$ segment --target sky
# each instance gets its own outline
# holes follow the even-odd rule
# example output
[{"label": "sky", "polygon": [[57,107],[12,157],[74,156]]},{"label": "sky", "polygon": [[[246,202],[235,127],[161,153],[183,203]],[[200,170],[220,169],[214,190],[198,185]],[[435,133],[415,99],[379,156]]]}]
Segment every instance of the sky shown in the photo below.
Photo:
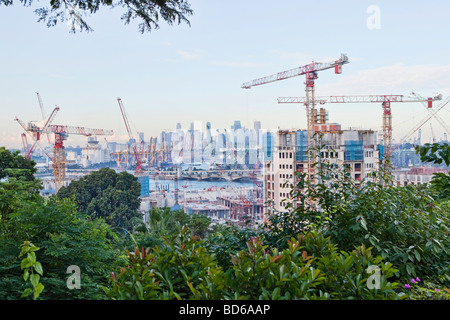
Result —
[{"label": "sky", "polygon": [[[450,44],[448,40],[450,28],[450,3],[446,1],[366,1],[362,0],[320,1],[286,0],[274,1],[258,0],[189,0],[194,14],[188,17],[191,24],[171,25],[160,20],[160,29],[143,34],[138,31],[138,20],[126,25],[120,20],[123,8],[101,8],[96,14],[84,16],[94,32],[70,33],[67,24],[63,22],[49,28],[33,13],[34,9],[47,3],[43,0],[27,8],[17,1],[15,6],[0,5],[0,145],[20,149],[22,128],[13,118],[17,117],[25,122],[43,120],[35,92],[41,95],[47,117],[56,105],[61,108],[52,124],[57,124],[114,130],[114,135],[107,140],[124,142],[128,137],[116,98],[121,97],[134,133],[144,132],[146,141],[164,131],[174,130],[179,122],[185,129],[194,121],[211,122],[213,129],[229,128],[237,119],[246,127],[253,127],[254,120],[259,120],[265,129],[306,128],[306,112],[300,105],[278,104],[276,98],[286,96],[305,96],[304,75],[248,89],[240,88],[244,82],[315,62],[332,62],[347,53],[350,63],[343,66],[342,74],[336,75],[332,69],[319,72],[316,82],[316,96],[343,95],[397,94],[408,96],[413,91],[425,97],[443,94],[444,98],[450,95]],[[344,129],[350,127],[382,131],[382,106],[375,103],[365,104],[325,104],[331,122],[340,123]],[[397,103],[392,105],[393,137],[399,141],[429,113],[421,103]],[[430,139],[432,131],[438,139],[443,138],[444,127],[434,118],[422,126],[422,142]],[[437,114],[449,127],[450,121],[450,103]],[[87,138],[73,135],[66,141],[66,145],[84,144]]]}]

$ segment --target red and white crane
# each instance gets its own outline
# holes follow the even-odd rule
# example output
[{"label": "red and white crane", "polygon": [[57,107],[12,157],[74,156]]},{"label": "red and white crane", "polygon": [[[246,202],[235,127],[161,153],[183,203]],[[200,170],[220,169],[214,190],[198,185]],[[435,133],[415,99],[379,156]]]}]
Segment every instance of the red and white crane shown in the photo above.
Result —
[{"label": "red and white crane", "polygon": [[49,124],[53,119],[59,109],[57,106],[53,111],[46,123],[41,129],[35,122],[30,122],[26,125],[16,117],[16,119],[26,131],[36,137],[35,145],[39,141],[42,134],[54,134],[55,140],[53,151],[53,162],[55,186],[55,193],[57,193],[62,186],[65,180],[65,173],[66,163],[64,142],[70,134],[89,136],[106,135],[113,135],[113,130],[93,129],[75,126],[57,125],[51,125]]},{"label": "red and white crane", "polygon": [[[342,65],[349,63],[348,58],[344,53],[338,60],[326,63],[313,62],[307,65],[284,71],[268,76],[260,78],[244,83],[241,87],[245,89],[249,89],[252,87],[265,84],[290,78],[298,76],[305,75],[306,79],[305,86],[306,84],[306,100],[305,105],[306,107],[307,119],[308,150],[309,150],[316,145],[312,137],[314,130],[315,99],[314,94],[315,81],[318,77],[318,72],[329,69],[334,69],[336,74],[342,73]],[[316,157],[309,152],[308,153],[308,169],[311,175],[312,167],[312,159]]]},{"label": "red and white crane", "polygon": [[[400,141],[404,141],[421,128],[424,124],[430,120],[433,116],[436,117],[437,113],[438,112],[444,108],[450,101],[450,97],[447,97],[439,106],[435,107],[432,109],[428,109],[430,113],[430,115],[428,115],[406,134]],[[444,128],[448,131],[447,127],[444,122]]]},{"label": "red and white crane", "polygon": [[[31,159],[31,156],[35,149],[41,139],[41,137],[44,132],[52,122],[54,119],[57,113],[60,109],[59,107],[55,107],[51,114],[48,118],[43,127],[40,130],[38,127],[34,122],[29,122],[27,126],[23,121],[22,121],[16,117],[15,120],[16,121],[20,124],[25,131],[27,133],[32,137],[35,142],[33,144],[29,149],[27,149],[25,156],[27,159]],[[24,142],[24,138],[22,133],[22,139]],[[50,138],[48,138],[49,140],[50,142]],[[25,139],[26,141],[26,136]],[[28,145],[27,141],[26,142]]]},{"label": "red and white crane", "polygon": [[[391,103],[396,102],[418,102],[427,103],[427,107],[430,109],[433,105],[433,101],[441,100],[443,96],[439,94],[432,98],[408,97],[401,95],[360,95],[336,96],[316,97],[315,102],[319,104],[332,103],[381,103],[383,108],[383,137],[384,153],[386,157],[390,157],[392,150],[392,120]],[[307,105],[308,101],[308,97],[278,97],[278,103],[298,103]]]}]

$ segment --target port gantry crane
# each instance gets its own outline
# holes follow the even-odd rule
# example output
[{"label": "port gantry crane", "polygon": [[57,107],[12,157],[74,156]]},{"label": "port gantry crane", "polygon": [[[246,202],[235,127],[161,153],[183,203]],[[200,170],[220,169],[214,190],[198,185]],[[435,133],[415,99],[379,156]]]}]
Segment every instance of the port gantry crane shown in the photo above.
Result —
[{"label": "port gantry crane", "polygon": [[299,76],[305,75],[306,79],[305,85],[306,99],[305,104],[306,108],[307,124],[308,148],[308,178],[311,179],[311,175],[315,173],[312,167],[312,160],[315,159],[315,152],[311,149],[315,147],[315,141],[313,138],[314,130],[315,98],[314,92],[315,85],[315,81],[318,77],[318,72],[321,71],[334,68],[336,74],[342,74],[342,65],[349,63],[348,58],[345,54],[341,54],[341,57],[337,60],[326,63],[313,62],[307,65],[284,71],[268,76],[260,78],[244,83],[241,87],[245,89],[249,89],[252,87]]},{"label": "port gantry crane", "polygon": [[136,175],[141,175],[142,173],[142,158],[144,150],[144,145],[145,145],[144,141],[140,141],[140,149],[138,150],[136,145],[136,141],[134,138],[124,107],[121,98],[117,98],[121,113],[124,120],[127,132],[130,140],[135,142],[132,146],[133,152],[135,157],[136,165],[136,170],[135,168]]},{"label": "port gantry crane", "polygon": [[55,186],[55,193],[57,193],[64,183],[65,179],[65,173],[66,163],[64,142],[70,134],[88,136],[107,135],[113,135],[113,130],[95,129],[74,126],[58,125],[51,125],[49,124],[53,119],[59,109],[58,107],[53,110],[51,115],[44,126],[40,127],[34,122],[29,122],[27,125],[16,117],[16,119],[26,131],[32,134],[36,138],[36,142],[39,141],[42,134],[55,134],[55,141],[53,151],[53,163]]},{"label": "port gantry crane", "polygon": [[[412,97],[406,97],[402,95],[360,95],[338,96],[316,97],[315,102],[320,104],[331,103],[381,103],[383,108],[383,123],[382,127],[383,133],[383,140],[384,154],[387,159],[391,156],[392,148],[392,122],[391,103],[402,102],[418,102],[427,103],[427,107],[430,111],[434,101],[441,100],[443,95],[439,94],[432,98]],[[305,104],[309,102],[307,97],[278,97],[278,103],[298,103]]]}]

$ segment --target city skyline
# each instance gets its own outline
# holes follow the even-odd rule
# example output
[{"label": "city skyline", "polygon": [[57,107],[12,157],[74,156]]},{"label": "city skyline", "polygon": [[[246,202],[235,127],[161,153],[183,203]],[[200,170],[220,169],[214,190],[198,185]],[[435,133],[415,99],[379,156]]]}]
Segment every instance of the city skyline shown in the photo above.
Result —
[{"label": "city skyline", "polygon": [[[316,85],[316,95],[395,94],[409,95],[413,90],[425,97],[440,93],[447,97],[450,93],[450,65],[447,58],[450,48],[445,40],[450,23],[445,17],[450,5],[444,1],[438,1],[432,6],[416,1],[390,3],[386,1],[325,1],[318,4],[287,0],[281,5],[266,1],[226,2],[198,1],[191,4],[195,14],[190,17],[191,27],[184,25],[168,26],[161,22],[161,28],[144,35],[139,34],[136,23],[124,26],[116,10],[99,12],[87,18],[95,32],[70,34],[64,22],[51,29],[38,22],[31,9],[18,6],[0,8],[0,21],[5,31],[0,36],[5,50],[0,51],[1,65],[0,86],[2,113],[0,127],[0,145],[20,149],[22,128],[13,120],[15,116],[26,122],[41,119],[36,91],[42,96],[46,114],[50,114],[55,105],[61,108],[53,123],[115,130],[111,140],[126,141],[128,137],[117,101],[118,96],[122,99],[135,135],[143,131],[146,137],[157,136],[162,130],[173,130],[179,122],[185,127],[194,121],[209,122],[216,128],[227,128],[238,118],[245,127],[250,127],[258,119],[266,129],[306,128],[305,109],[297,105],[278,105],[277,98],[281,96],[304,96],[304,77],[299,77],[247,90],[240,88],[243,82],[307,64],[312,61],[325,62],[339,58],[341,53],[347,53],[350,61],[339,75],[325,71],[320,73]],[[381,131],[382,107],[375,104],[325,105],[330,115],[330,122],[340,123],[343,128],[355,127]],[[428,113],[420,103],[393,104],[393,137],[398,140]],[[368,24],[373,13],[368,9],[372,4],[379,8],[379,28],[371,29]],[[444,129],[432,118],[433,132],[438,139],[443,137]],[[71,136],[66,145],[83,144],[87,139]],[[450,124],[450,108],[445,108],[438,114]],[[423,141],[429,140],[431,127],[428,123],[423,129]]]}]

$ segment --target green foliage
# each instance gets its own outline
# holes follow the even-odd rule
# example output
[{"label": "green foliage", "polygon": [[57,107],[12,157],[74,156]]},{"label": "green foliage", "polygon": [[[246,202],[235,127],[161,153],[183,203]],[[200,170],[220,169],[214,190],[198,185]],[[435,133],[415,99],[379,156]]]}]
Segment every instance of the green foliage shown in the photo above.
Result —
[{"label": "green foliage", "polygon": [[[162,246],[147,250],[141,249],[129,254],[128,267],[122,268],[120,274],[112,273],[111,286],[103,288],[110,299],[116,299],[242,299],[262,300],[267,299],[399,299],[407,296],[397,295],[394,291],[399,284],[386,281],[396,272],[391,263],[385,263],[381,257],[372,257],[371,250],[363,246],[352,252],[338,252],[337,247],[321,234],[316,233],[288,241],[287,247],[281,251],[275,248],[271,250],[257,237],[251,237],[245,248],[230,257],[232,265],[225,271],[219,266],[214,254],[209,253],[205,246],[205,242],[191,235],[188,228],[184,227],[179,234],[166,238]],[[369,289],[367,283],[370,275],[366,271],[370,265],[379,265],[381,270],[380,289]]]},{"label": "green foliage", "polygon": [[74,198],[78,206],[78,210],[89,215],[94,219],[101,218],[113,227],[124,228],[129,231],[132,231],[137,218],[141,218],[141,214],[138,211],[140,204],[140,185],[136,177],[126,172],[122,172],[118,174],[113,170],[109,168],[103,168],[101,169],[81,178],[81,179],[72,181],[69,186],[61,188],[58,193],[58,197],[63,198]]},{"label": "green foliage", "polygon": [[[416,153],[420,155],[421,161],[431,163],[437,165],[445,164],[447,167],[450,166],[450,145],[447,143],[434,143],[432,144],[428,143],[422,146],[415,146]],[[437,194],[438,198],[442,200],[450,199],[450,173],[447,174],[440,172],[434,173],[433,178],[430,183],[433,189]]]},{"label": "green foliage", "polygon": [[188,215],[182,210],[172,210],[168,207],[155,207],[148,211],[148,222],[146,227],[140,230],[143,234],[143,236],[150,239],[153,237],[158,238],[162,236],[166,236],[171,235],[181,229],[184,225],[188,226],[193,234],[202,238],[206,236],[209,226],[211,223],[211,219],[205,215],[199,214]]},{"label": "green foliage", "polygon": [[445,287],[443,288],[440,286],[428,281],[423,282],[419,277],[411,279],[408,283],[404,284],[404,289],[408,295],[408,299],[413,300],[450,300],[450,289]]},{"label": "green foliage", "polygon": [[362,183],[349,178],[345,167],[322,160],[314,165],[318,167],[318,178],[315,182],[306,179],[306,175],[298,174],[299,181],[291,193],[291,198],[299,199],[299,207],[291,209],[288,214],[275,214],[269,218],[265,231],[265,237],[272,246],[279,246],[281,239],[311,230],[322,230],[340,249],[350,250],[362,244],[368,247],[372,247],[375,254],[387,259],[399,270],[396,276],[403,278],[421,275],[429,277],[436,277],[442,274],[446,275],[446,282],[450,281],[449,268],[449,252],[450,245],[448,234],[450,225],[448,215],[439,208],[433,198],[433,192],[425,186],[418,187],[411,185],[400,187],[395,186],[389,173],[381,169]]},{"label": "green foliage", "polygon": [[37,170],[35,167],[36,163],[32,160],[29,160],[20,155],[20,151],[12,152],[3,147],[0,147],[0,179],[7,177],[10,178],[14,177],[15,178],[24,181],[31,181],[35,180],[34,175]]},{"label": "green foliage", "polygon": [[[102,7],[121,7],[125,10],[121,17],[125,24],[129,24],[132,20],[137,18],[141,21],[138,26],[140,32],[143,33],[147,31],[150,32],[153,28],[158,29],[159,25],[158,23],[161,18],[170,25],[183,22],[190,24],[186,17],[193,14],[189,4],[184,0],[140,0],[142,1],[128,0],[121,1],[103,0],[97,1],[91,0],[82,0],[75,3],[64,1],[50,1],[49,6],[44,6],[39,8],[34,11],[39,17],[38,21],[42,21],[46,23],[47,27],[54,27],[59,21],[74,24],[70,32],[75,32],[77,27],[82,31],[93,31],[83,16],[87,14],[91,14],[95,13]],[[14,4],[14,0],[0,0],[0,4],[8,6]],[[33,0],[19,0],[26,6],[32,5]]]},{"label": "green foliage", "polygon": [[[116,237],[111,231],[109,226],[102,220],[91,220],[88,216],[78,213],[72,201],[55,197],[43,198],[36,193],[27,193],[27,182],[11,180],[7,183],[0,183],[1,212],[0,231],[0,299],[19,299],[22,293],[26,287],[22,279],[23,275],[19,272],[21,263],[18,258],[18,246],[25,241],[29,241],[40,248],[39,255],[41,265],[46,272],[39,279],[46,289],[39,298],[45,299],[100,299],[104,298],[101,285],[107,282],[109,271],[124,261],[120,259],[118,251],[115,247]],[[72,265],[78,265],[82,273],[82,290],[69,290],[66,285],[67,275],[67,268]]]},{"label": "green foliage", "polygon": [[23,277],[24,281],[29,281],[31,285],[31,288],[26,288],[24,292],[21,297],[26,297],[32,293],[33,295],[33,299],[36,300],[44,289],[44,285],[40,282],[40,278],[43,274],[43,269],[41,263],[36,260],[36,256],[35,251],[40,249],[28,241],[25,241],[21,246],[21,251],[19,255],[19,258],[25,255],[27,256],[21,260],[21,268],[24,272]]},{"label": "green foliage", "polygon": [[112,273],[112,286],[103,288],[110,299],[142,299],[156,299],[160,300],[175,299],[187,299],[204,298],[215,299],[219,297],[215,294],[220,288],[210,280],[220,278],[223,274],[220,268],[216,266],[215,260],[201,244],[201,240],[191,234],[187,227],[183,227],[180,233],[170,238],[166,238],[162,246],[148,249],[135,250],[134,254],[129,252],[128,267],[122,268],[120,274]]},{"label": "green foliage", "polygon": [[[398,283],[390,283],[386,280],[391,278],[396,270],[392,268],[392,264],[383,262],[383,258],[372,256],[371,250],[362,246],[351,252],[338,252],[337,247],[320,233],[309,232],[305,236],[287,241],[287,247],[281,251],[275,248],[269,253],[267,249],[258,238],[252,238],[248,245],[248,252],[241,251],[233,259],[233,265],[234,273],[230,279],[235,297],[254,299],[401,299],[395,292]],[[380,284],[380,289],[370,289],[367,284],[369,275],[366,271],[370,265],[379,266],[381,271]]]},{"label": "green foliage", "polygon": [[446,166],[450,166],[450,145],[447,143],[427,143],[422,146],[415,146],[416,154],[419,154],[422,162],[430,162],[436,164],[440,164],[444,163]]},{"label": "green foliage", "polygon": [[247,248],[247,242],[251,237],[255,237],[258,235],[256,231],[247,227],[239,227],[231,225],[214,225],[211,231],[205,239],[205,245],[209,252],[215,255],[219,265],[225,270],[229,269],[232,265],[230,257]]}]

